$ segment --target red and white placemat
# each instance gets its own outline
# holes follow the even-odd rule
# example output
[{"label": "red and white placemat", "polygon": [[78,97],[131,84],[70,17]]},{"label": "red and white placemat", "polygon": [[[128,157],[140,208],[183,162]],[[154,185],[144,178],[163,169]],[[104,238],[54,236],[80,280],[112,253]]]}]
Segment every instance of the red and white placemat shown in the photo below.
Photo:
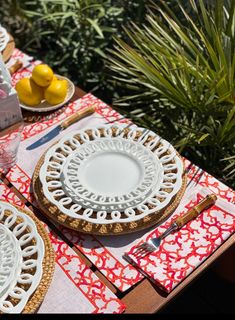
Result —
[{"label": "red and white placemat", "polygon": [[[34,60],[33,57],[26,54],[20,50],[16,48],[15,48],[10,59],[6,64],[6,65],[9,69],[18,59],[22,64],[22,69],[24,69],[30,65],[32,63],[34,63],[38,60]],[[17,77],[19,73],[17,72],[15,73],[14,73],[12,77],[12,81],[14,81],[15,77]]]},{"label": "red and white placemat", "polygon": [[[121,313],[125,310],[125,306],[105,284],[101,282],[99,278],[90,270],[77,254],[74,250],[73,250],[44,223],[45,228],[48,232],[52,244],[56,254],[56,262],[55,271],[52,282],[42,304],[37,313]],[[29,210],[14,193],[0,179],[0,199],[19,206]]]},{"label": "red and white placemat", "polygon": [[[95,103],[97,112],[89,117],[85,118],[74,124],[66,130],[66,133],[72,130],[117,121],[128,123],[123,117],[100,100],[91,94],[87,94],[82,98],[62,108],[46,117],[40,117],[37,123],[30,124],[25,127],[23,134],[23,140],[19,148],[18,161],[14,168],[8,173],[7,177],[11,182],[29,201],[33,201],[32,194],[30,187],[32,175],[37,162],[41,155],[53,142],[53,140],[35,150],[27,151],[26,147],[31,144],[45,134],[61,121],[73,113],[77,110],[82,109]],[[123,259],[123,254],[131,248],[137,241],[143,237],[146,231],[143,231],[119,237],[113,236],[107,237],[79,234],[71,230],[61,227],[61,230],[66,237],[94,263],[97,267],[119,290],[124,291],[126,290],[141,280],[143,276],[138,270]],[[197,185],[209,187],[216,195],[229,201],[235,201],[235,192],[228,187],[221,183],[213,177],[185,159],[185,166],[189,169],[187,189],[192,191]],[[58,140],[61,136],[57,136],[54,141]],[[30,74],[30,70],[27,70],[28,74]]]},{"label": "red and white placemat", "polygon": [[[23,139],[19,147],[17,164],[8,172],[7,177],[10,182],[31,202],[37,205],[34,201],[31,186],[31,181],[34,169],[40,157],[52,143],[61,138],[61,136],[73,130],[103,124],[113,120],[116,116],[116,112],[111,110],[107,105],[92,95],[88,94],[82,98],[69,104],[62,113],[56,115],[51,119],[42,119],[39,122],[27,125],[24,130],[22,135]],[[124,261],[122,261],[122,252],[119,254],[119,246],[113,247],[117,240],[114,236],[108,238],[81,235],[68,229],[63,228],[62,231],[70,241],[71,241],[88,256],[88,257],[110,281],[116,285],[120,290],[124,291],[137,282],[142,279],[142,275]],[[89,117],[82,119],[65,130],[57,137],[45,144],[33,150],[28,151],[26,148],[41,137],[58,124],[63,119],[72,114],[77,110],[84,108],[95,103],[97,112]],[[105,247],[110,244],[110,249]]]},{"label": "red and white placemat", "polygon": [[176,218],[183,215],[191,208],[197,204],[207,195],[211,193],[211,189],[196,187],[193,193],[188,190],[179,206],[171,217],[164,223],[153,231],[145,235],[126,253],[127,259],[140,271],[165,291],[169,292],[184,279],[208,257],[235,231],[235,205],[226,201],[221,198],[217,199],[215,204],[210,208],[204,211],[195,219],[188,223],[179,230],[163,239],[158,249],[153,252],[141,257],[135,254],[136,248],[144,242],[150,239],[157,237],[165,231],[173,222]]}]

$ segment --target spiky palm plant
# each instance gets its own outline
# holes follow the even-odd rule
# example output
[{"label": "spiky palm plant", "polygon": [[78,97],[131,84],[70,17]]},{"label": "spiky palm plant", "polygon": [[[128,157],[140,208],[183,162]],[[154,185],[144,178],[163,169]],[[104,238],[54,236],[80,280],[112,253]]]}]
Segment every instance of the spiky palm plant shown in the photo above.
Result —
[{"label": "spiky palm plant", "polygon": [[123,97],[115,102],[116,107],[142,125],[153,129],[169,140],[185,155],[208,171],[220,178],[234,187],[235,167],[235,85],[235,1],[231,0],[203,1],[189,0],[187,8],[178,1],[178,14],[164,1],[155,1],[152,6],[147,16],[147,23],[140,27],[133,23],[125,30],[130,40],[128,44],[120,39],[116,38],[116,45],[109,59],[109,66],[114,73],[113,80],[129,89],[130,94]]}]

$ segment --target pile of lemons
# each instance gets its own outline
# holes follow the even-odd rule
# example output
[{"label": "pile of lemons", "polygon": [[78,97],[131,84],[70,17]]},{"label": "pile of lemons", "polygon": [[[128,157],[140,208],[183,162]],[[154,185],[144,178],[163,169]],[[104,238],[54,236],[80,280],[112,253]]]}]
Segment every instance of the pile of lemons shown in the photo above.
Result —
[{"label": "pile of lemons", "polygon": [[61,103],[65,100],[67,93],[68,85],[67,80],[63,79],[61,80],[57,78],[52,70],[48,65],[44,64],[39,64],[33,68],[31,77],[27,78],[23,78],[17,82],[15,88],[17,92],[20,102],[26,105],[31,106],[36,106],[40,104],[44,99],[51,105],[56,105]]}]

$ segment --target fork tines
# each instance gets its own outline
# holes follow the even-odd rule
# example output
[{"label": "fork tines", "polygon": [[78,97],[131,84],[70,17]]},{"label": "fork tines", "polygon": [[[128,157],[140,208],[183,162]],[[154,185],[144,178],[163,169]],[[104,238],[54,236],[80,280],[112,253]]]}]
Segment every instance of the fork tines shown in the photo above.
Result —
[{"label": "fork tines", "polygon": [[133,251],[133,256],[138,259],[141,258],[145,257],[147,255],[152,252],[156,249],[153,245],[147,242],[145,242],[135,248],[134,253]]}]

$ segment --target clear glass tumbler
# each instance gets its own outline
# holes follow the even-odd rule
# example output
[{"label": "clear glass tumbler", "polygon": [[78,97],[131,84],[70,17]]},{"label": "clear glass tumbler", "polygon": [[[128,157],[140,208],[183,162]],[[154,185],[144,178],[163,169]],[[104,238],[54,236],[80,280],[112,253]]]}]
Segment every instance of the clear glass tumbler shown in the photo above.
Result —
[{"label": "clear glass tumbler", "polygon": [[23,128],[23,120],[21,114],[16,115],[15,113],[8,112],[0,110],[0,167],[0,172],[6,173],[16,163],[18,150],[21,139],[21,135]]}]

